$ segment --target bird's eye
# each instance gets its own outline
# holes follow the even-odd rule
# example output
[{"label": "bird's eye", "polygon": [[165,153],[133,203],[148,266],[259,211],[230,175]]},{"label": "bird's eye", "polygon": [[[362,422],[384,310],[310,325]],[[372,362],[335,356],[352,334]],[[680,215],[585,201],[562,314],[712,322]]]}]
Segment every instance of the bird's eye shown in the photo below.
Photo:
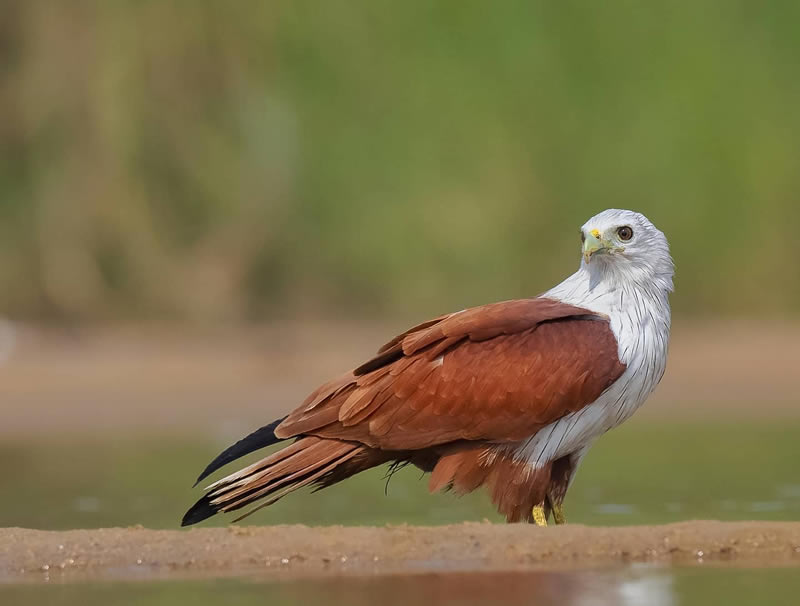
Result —
[{"label": "bird's eye", "polygon": [[617,234],[621,241],[629,241],[633,236],[633,231],[631,227],[627,226],[622,226],[617,230]]}]

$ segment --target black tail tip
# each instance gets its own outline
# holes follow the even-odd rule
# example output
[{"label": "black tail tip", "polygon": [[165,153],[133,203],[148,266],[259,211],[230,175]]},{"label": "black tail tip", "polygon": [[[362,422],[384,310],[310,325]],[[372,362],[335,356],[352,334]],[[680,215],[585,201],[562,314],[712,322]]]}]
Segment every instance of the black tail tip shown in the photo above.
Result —
[{"label": "black tail tip", "polygon": [[184,527],[195,524],[211,517],[219,511],[211,504],[210,500],[207,496],[203,496],[189,509],[183,517],[181,524],[182,527]]},{"label": "black tail tip", "polygon": [[255,431],[231,446],[218,455],[203,471],[199,476],[194,484],[193,488],[212,473],[227,464],[241,457],[257,450],[283,441],[275,436],[275,430],[286,417],[283,417]]}]

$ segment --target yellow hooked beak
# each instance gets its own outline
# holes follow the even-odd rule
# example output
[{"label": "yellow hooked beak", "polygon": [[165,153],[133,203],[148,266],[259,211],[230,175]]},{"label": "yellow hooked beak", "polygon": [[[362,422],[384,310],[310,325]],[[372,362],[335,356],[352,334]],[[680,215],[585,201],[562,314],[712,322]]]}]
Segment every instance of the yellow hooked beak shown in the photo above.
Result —
[{"label": "yellow hooked beak", "polygon": [[596,228],[587,233],[583,245],[583,255],[584,261],[588,264],[593,255],[598,252],[607,251],[615,249],[613,244],[603,239],[601,233]]}]

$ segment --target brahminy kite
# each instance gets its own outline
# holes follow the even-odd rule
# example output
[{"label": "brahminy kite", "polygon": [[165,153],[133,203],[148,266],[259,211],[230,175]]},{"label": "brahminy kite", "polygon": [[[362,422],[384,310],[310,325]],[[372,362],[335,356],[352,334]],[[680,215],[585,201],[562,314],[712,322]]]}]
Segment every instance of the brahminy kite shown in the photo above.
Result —
[{"label": "brahminy kite", "polygon": [[319,387],[296,410],[247,436],[220,454],[200,475],[199,482],[224,465],[258,449],[291,439],[284,448],[208,486],[206,494],[184,515],[183,525],[193,524],[220,512],[231,512],[263,499],[259,509],[304,486],[326,487],[380,464],[412,464],[430,474],[429,490],[449,489],[462,494],[486,485],[493,502],[508,522],[526,521],[545,526],[551,514],[555,523],[564,523],[563,502],[578,465],[595,439],[631,416],[658,384],[665,370],[671,317],[668,295],[673,289],[673,263],[665,236],[644,215],[628,210],[607,209],[589,220],[580,230],[583,252],[579,270],[539,297],[490,304],[444,315],[418,325],[393,338],[370,359],[349,372]]}]

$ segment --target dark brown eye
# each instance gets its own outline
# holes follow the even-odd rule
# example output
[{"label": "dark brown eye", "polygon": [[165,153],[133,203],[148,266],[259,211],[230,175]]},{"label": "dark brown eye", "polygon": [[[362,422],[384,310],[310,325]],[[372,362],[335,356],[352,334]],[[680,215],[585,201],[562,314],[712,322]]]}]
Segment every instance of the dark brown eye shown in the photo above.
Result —
[{"label": "dark brown eye", "polygon": [[629,241],[633,236],[633,231],[631,227],[627,226],[623,226],[618,229],[617,232],[618,237],[623,241]]}]

